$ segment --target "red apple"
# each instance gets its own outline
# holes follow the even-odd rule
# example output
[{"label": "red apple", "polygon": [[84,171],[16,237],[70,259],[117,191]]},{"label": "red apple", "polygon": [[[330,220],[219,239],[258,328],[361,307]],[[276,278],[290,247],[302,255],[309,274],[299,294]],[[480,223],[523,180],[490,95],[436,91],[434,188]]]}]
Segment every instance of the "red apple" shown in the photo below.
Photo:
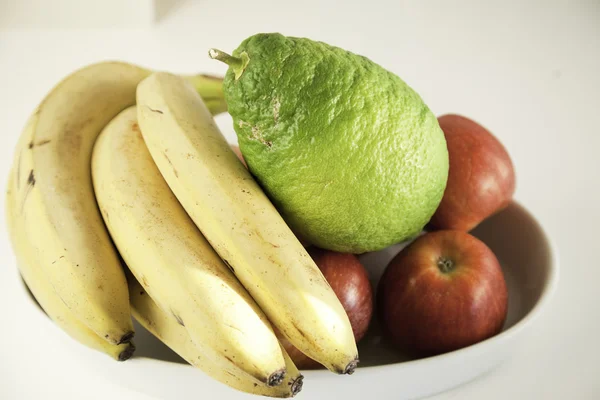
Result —
[{"label": "red apple", "polygon": [[[373,307],[373,293],[367,272],[355,255],[346,253],[341,253],[313,248],[309,250],[315,262],[338,297],[348,316],[352,327],[356,342],[360,341],[367,331],[371,319]],[[297,349],[288,341],[280,335],[278,335],[282,344],[296,365],[300,369],[313,369],[321,367],[321,365],[305,355]]]},{"label": "red apple", "polygon": [[373,306],[373,293],[370,281],[366,270],[355,255],[347,253],[342,253],[314,248],[309,250],[315,262],[336,294],[342,305],[348,315],[356,341],[362,339],[367,331],[371,319]]},{"label": "red apple", "polygon": [[479,342],[500,332],[507,314],[508,296],[506,284],[499,262],[493,253],[483,242],[466,232],[446,230],[428,233],[418,238],[391,261],[381,278],[378,290],[378,313],[385,333],[399,348],[418,355],[434,355],[458,349]]},{"label": "red apple", "polygon": [[458,115],[445,115],[438,118],[439,124],[445,134],[449,155],[449,175],[443,198],[431,221],[431,225],[440,229],[453,229],[469,231],[485,219],[507,206],[510,202],[515,190],[515,175],[513,165],[508,153],[502,144],[486,129],[472,120]]}]

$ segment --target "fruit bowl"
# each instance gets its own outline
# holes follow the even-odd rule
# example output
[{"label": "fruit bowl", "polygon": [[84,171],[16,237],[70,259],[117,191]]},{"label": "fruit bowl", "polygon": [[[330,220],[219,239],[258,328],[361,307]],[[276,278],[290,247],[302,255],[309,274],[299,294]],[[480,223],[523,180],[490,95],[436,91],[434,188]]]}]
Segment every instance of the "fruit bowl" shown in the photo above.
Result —
[{"label": "fruit bowl", "polygon": [[[391,347],[381,335],[375,317],[366,336],[359,344],[361,365],[353,376],[338,376],[323,370],[304,371],[305,381],[304,388],[297,398],[324,399],[338,396],[347,400],[364,398],[365,392],[376,398],[415,399],[443,391],[469,381],[491,370],[510,355],[517,342],[544,308],[555,289],[558,279],[558,253],[538,221],[523,206],[513,202],[509,207],[488,219],[472,232],[492,249],[502,264],[509,292],[509,305],[508,316],[501,333],[480,343],[442,355],[419,359],[410,358]],[[238,392],[211,379],[200,371],[188,365],[172,351],[137,324],[135,338],[137,352],[133,359],[123,363],[116,363],[103,355],[87,349],[64,336],[63,345],[91,374],[102,375],[110,381],[160,399],[196,399],[199,395],[222,399],[234,399],[253,398],[254,396]],[[361,255],[360,260],[367,267],[374,289],[388,262],[408,243],[402,243],[377,252]],[[48,329],[56,329],[47,319]]]}]

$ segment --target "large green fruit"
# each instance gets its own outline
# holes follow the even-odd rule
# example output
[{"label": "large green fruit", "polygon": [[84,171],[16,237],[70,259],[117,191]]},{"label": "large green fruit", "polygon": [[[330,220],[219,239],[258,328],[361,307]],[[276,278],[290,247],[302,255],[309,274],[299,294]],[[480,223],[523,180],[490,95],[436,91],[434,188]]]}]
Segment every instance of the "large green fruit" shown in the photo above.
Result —
[{"label": "large green fruit", "polygon": [[377,250],[416,235],[431,218],[443,196],[448,174],[448,155],[445,140],[436,118],[416,93],[398,77],[368,59],[329,45],[303,38],[286,37],[279,34],[257,34],[246,39],[233,53],[233,57],[212,49],[210,55],[231,65],[224,80],[225,97],[233,119],[241,150],[250,169],[293,230],[312,243],[326,249],[357,253]]}]

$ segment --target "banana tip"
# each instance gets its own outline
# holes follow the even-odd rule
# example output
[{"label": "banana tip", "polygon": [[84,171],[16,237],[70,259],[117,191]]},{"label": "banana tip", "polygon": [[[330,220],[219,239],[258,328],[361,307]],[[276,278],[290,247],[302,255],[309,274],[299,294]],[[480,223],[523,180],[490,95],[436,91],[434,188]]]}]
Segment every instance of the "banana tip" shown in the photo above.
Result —
[{"label": "banana tip", "polygon": [[134,344],[130,342],[126,348],[126,349],[121,352],[118,357],[118,361],[125,361],[131,358],[136,349]]},{"label": "banana tip", "polygon": [[280,385],[282,383],[285,376],[286,371],[283,369],[277,371],[270,375],[267,381],[267,385],[271,387]]},{"label": "banana tip", "polygon": [[293,397],[299,393],[302,389],[303,385],[303,375],[299,375],[298,377],[290,382],[291,387],[290,389],[292,397]]},{"label": "banana tip", "polygon": [[126,333],[120,338],[120,339],[117,344],[120,344],[130,342],[133,338],[135,333],[134,331],[130,331]]},{"label": "banana tip", "polygon": [[357,356],[356,358],[349,363],[348,364],[343,371],[342,374],[345,374],[350,375],[354,373],[359,363],[359,360]]}]

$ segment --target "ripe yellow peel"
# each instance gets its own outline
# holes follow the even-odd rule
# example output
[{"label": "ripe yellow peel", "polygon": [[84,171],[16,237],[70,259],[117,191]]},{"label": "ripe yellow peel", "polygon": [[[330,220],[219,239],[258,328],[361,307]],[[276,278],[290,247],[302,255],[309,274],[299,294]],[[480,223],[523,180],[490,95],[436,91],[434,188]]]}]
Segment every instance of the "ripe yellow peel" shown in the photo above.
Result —
[{"label": "ripe yellow peel", "polygon": [[16,189],[14,185],[14,171],[10,172],[5,204],[6,208],[6,220],[8,224],[10,239],[15,252],[20,273],[32,294],[45,312],[57,326],[75,340],[88,347],[106,354],[116,360],[123,361],[131,357],[135,348],[132,343],[125,343],[117,345],[109,343],[97,335],[79,320],[54,291],[43,272],[39,267],[39,261],[35,258],[35,254],[29,246],[27,238],[24,233],[16,208],[14,196]]},{"label": "ripe yellow peel", "polygon": [[303,377],[282,347],[287,372],[283,382],[279,386],[269,387],[263,384],[259,384],[235,371],[224,369],[217,366],[198,350],[185,328],[178,324],[160,309],[135,278],[128,276],[133,315],[140,324],[189,363],[198,368],[212,378],[237,390],[248,393],[279,398],[292,397],[301,390]]},{"label": "ripe yellow peel", "polygon": [[95,145],[92,161],[92,173],[97,201],[107,227],[121,255],[132,272],[143,285],[162,310],[183,326],[200,351],[213,361],[215,366],[248,374],[249,379],[276,385],[285,371],[285,363],[276,337],[265,315],[204,238],[170,190],[147,149],[138,126],[135,106],[122,112],[106,126]]},{"label": "ripe yellow peel", "polygon": [[176,197],[213,247],[283,335],[299,349],[331,370],[340,373],[351,373],[357,364],[357,350],[350,322],[337,297],[302,245],[287,226],[277,211],[231,149],[219,130],[202,100],[188,83],[176,76],[164,73],[155,73],[140,84],[137,91],[138,117],[144,139],[156,164]]},{"label": "ripe yellow peel", "polygon": [[[117,255],[98,211],[92,187],[90,165],[92,147],[99,133],[110,120],[122,110],[135,103],[136,86],[152,72],[134,65],[117,62],[102,62],[85,67],[70,74],[50,91],[32,115],[15,151],[15,186],[16,212],[26,234],[29,247],[39,261],[39,266],[56,292],[78,319],[99,335],[113,344],[128,340],[133,334],[126,283]],[[220,79],[198,75],[189,79],[215,109],[222,110],[223,97]]]}]

